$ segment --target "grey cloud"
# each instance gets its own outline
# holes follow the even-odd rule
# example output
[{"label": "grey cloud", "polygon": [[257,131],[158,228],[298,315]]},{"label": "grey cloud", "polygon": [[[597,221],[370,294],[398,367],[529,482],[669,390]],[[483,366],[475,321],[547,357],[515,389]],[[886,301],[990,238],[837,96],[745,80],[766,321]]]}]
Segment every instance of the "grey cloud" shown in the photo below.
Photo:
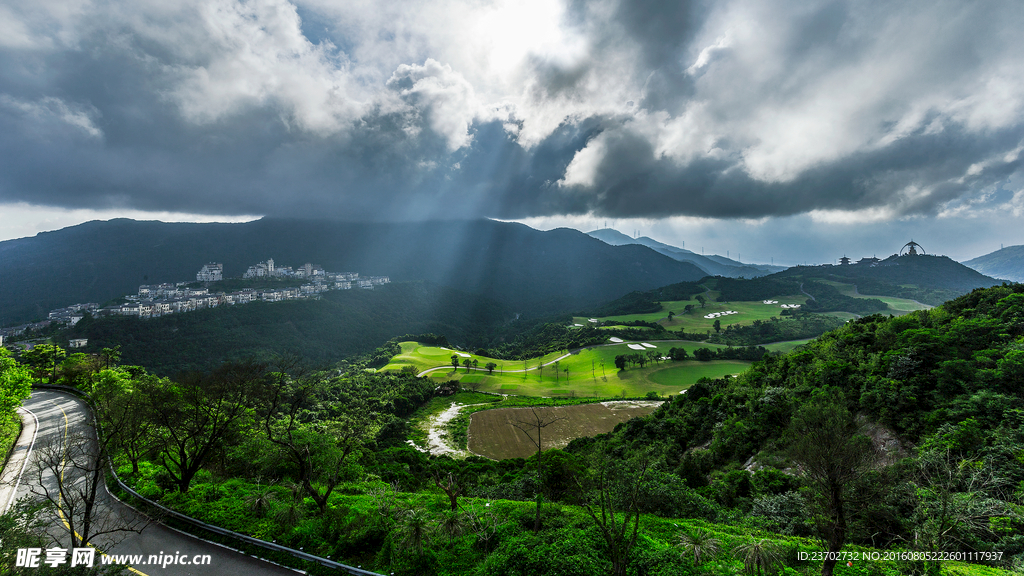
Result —
[{"label": "grey cloud", "polygon": [[[510,87],[458,67],[430,52],[388,70],[350,59],[358,39],[341,37],[329,14],[304,3],[300,29],[288,4],[268,0],[253,8],[254,18],[279,18],[276,38],[233,20],[223,29],[253,45],[209,39],[199,16],[169,22],[157,32],[140,28],[146,14],[129,14],[104,23],[104,13],[84,14],[77,29],[60,28],[75,39],[62,44],[56,36],[0,47],[0,201],[75,207],[125,207],[198,213],[308,215],[356,219],[485,216],[511,218],[563,214],[656,218],[677,215],[732,218],[794,215],[816,210],[887,209],[893,217],[933,213],[1021,174],[1020,158],[999,159],[1024,143],[1024,59],[1016,51],[1015,34],[1024,17],[1005,5],[912,4],[828,2],[812,3],[615,1],[571,3],[564,26],[582,38],[587,52],[572,59],[532,53],[523,64],[522,81]],[[530,142],[516,135],[546,121],[552,126]],[[399,23],[374,40],[384,45],[411,23]],[[928,22],[945,22],[945,38],[934,38]],[[212,70],[234,70],[239,78],[207,78]]]}]

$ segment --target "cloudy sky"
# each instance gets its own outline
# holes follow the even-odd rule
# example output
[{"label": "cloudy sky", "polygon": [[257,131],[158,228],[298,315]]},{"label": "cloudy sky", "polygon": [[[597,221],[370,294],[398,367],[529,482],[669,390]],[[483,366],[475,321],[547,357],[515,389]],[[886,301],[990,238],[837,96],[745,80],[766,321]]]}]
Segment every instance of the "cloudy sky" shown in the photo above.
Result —
[{"label": "cloudy sky", "polygon": [[828,262],[842,255],[890,255],[911,237],[929,250],[963,260],[1024,241],[1024,54],[1018,42],[1024,14],[1017,2],[721,0],[713,2],[505,0],[37,0],[0,0],[0,240],[99,218],[241,221],[267,215],[330,217],[349,220],[486,217],[587,230],[607,225],[699,251],[741,254],[744,261]]}]

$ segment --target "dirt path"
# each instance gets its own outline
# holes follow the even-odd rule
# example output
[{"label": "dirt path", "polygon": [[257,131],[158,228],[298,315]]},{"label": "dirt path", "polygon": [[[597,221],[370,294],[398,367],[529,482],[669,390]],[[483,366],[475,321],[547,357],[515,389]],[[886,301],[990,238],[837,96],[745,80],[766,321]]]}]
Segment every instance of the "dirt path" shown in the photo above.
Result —
[{"label": "dirt path", "polygon": [[460,411],[464,408],[486,404],[482,403],[466,405],[453,402],[451,406],[435,416],[431,417],[427,424],[427,449],[431,455],[437,456],[446,455],[457,457],[470,455],[469,453],[451,445],[444,427],[452,420],[457,417]]}]

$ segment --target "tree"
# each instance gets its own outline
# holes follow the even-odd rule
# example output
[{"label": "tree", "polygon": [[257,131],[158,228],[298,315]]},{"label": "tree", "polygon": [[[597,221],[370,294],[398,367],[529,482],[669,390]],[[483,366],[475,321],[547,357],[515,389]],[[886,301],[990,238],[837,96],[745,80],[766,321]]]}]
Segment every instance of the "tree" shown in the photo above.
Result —
[{"label": "tree", "polygon": [[469,373],[472,362],[469,358],[465,358],[462,362],[463,365],[466,369],[467,373]]},{"label": "tree", "polygon": [[[295,379],[278,371],[265,381],[266,399],[261,419],[266,437],[274,444],[280,447],[295,466],[297,473],[296,483],[317,505],[321,514],[325,511],[331,495],[343,478],[345,463],[363,444],[380,413],[368,400],[376,393],[358,382],[347,382],[345,387],[330,383],[324,373],[305,374]],[[331,398],[332,394],[341,397]]]},{"label": "tree", "polygon": [[115,366],[121,357],[121,345],[117,345],[109,348],[103,348],[101,351],[100,356],[105,368],[109,369],[113,363]]},{"label": "tree", "polygon": [[722,543],[717,539],[713,537],[712,533],[702,528],[696,528],[689,531],[682,532],[678,537],[678,543],[675,545],[682,548],[681,558],[685,558],[688,554],[693,556],[695,566],[700,566],[704,561],[715,557],[719,552]]},{"label": "tree", "polygon": [[848,491],[853,483],[865,476],[877,460],[877,453],[869,438],[861,434],[853,416],[846,407],[842,391],[836,388],[825,388],[794,415],[789,428],[790,443],[788,450],[789,456],[798,464],[814,494],[814,501],[820,512],[818,519],[819,531],[831,557],[824,562],[821,576],[831,576],[839,553],[845,544],[847,533],[847,508],[852,501]]},{"label": "tree", "polygon": [[751,541],[736,546],[733,550],[734,555],[741,559],[744,565],[744,571],[751,574],[762,575],[762,571],[769,574],[778,566],[782,566],[782,556],[775,545],[764,539],[757,540],[751,537]]},{"label": "tree", "polygon": [[102,506],[101,497],[105,493],[104,482],[109,465],[108,454],[109,434],[98,435],[88,419],[76,427],[66,427],[63,434],[56,434],[37,448],[30,490],[56,512],[61,521],[57,530],[63,528],[66,539],[67,548],[82,548],[88,543],[96,546],[101,538],[105,545],[116,544],[120,533],[141,531],[147,523],[144,518],[125,506]]},{"label": "tree", "polygon": [[706,304],[706,298],[702,295],[697,295],[695,298],[698,302],[700,304],[701,308],[704,308]]},{"label": "tree", "polygon": [[625,369],[627,360],[625,355],[617,355],[615,358],[615,364],[617,369],[621,371]]},{"label": "tree", "polygon": [[485,366],[485,367],[488,371],[489,374],[493,374],[493,370],[497,367],[497,364],[493,362],[488,362]]},{"label": "tree", "polygon": [[[995,536],[993,519],[1000,517],[1009,518],[1016,515],[999,494],[1001,490],[1009,488],[1005,479],[999,478],[991,465],[974,459],[962,457],[949,448],[931,444],[923,448],[918,459],[914,485],[915,512],[913,517],[917,548],[933,553],[937,559],[945,549],[974,549],[976,537]],[[941,561],[930,560],[932,574],[939,574]]]},{"label": "tree", "polygon": [[456,353],[451,356],[451,363],[453,367],[453,370],[457,370],[459,366],[459,357]]},{"label": "tree", "polygon": [[151,414],[154,408],[149,401],[150,395],[156,387],[169,384],[154,376],[143,374],[135,379],[128,373],[118,369],[106,369],[97,374],[92,390],[96,417],[111,447],[126,456],[132,464],[133,474],[139,474],[139,462],[143,456],[153,445],[156,439],[153,420]]},{"label": "tree", "polygon": [[612,566],[612,576],[625,576],[631,552],[638,538],[640,513],[643,497],[642,492],[650,467],[650,461],[646,454],[628,461],[605,453],[595,454],[595,459],[587,469],[588,474],[577,476],[577,485],[581,504],[605,541],[608,556]]},{"label": "tree", "polygon": [[453,471],[449,471],[445,472],[435,471],[432,476],[435,486],[442,490],[448,496],[451,511],[456,512],[458,508],[458,497],[464,492],[465,488],[457,479]]},{"label": "tree", "polygon": [[0,347],[0,417],[11,414],[31,392],[32,375],[29,369],[10,356],[10,352],[5,348]]},{"label": "tree", "polygon": [[721,331],[721,323],[720,319],[716,319],[713,324],[713,328],[715,329],[716,333],[720,333]]},{"label": "tree", "polygon": [[668,316],[668,320],[670,323],[675,315],[675,312],[671,311],[669,311]]},{"label": "tree", "polygon": [[189,374],[179,383],[170,383],[155,388],[152,393],[153,405],[158,408],[151,413],[162,442],[160,457],[162,467],[166,470],[182,493],[187,492],[193,478],[208,458],[227,440],[233,437],[239,425],[256,401],[260,382],[266,375],[266,366],[255,362],[225,363],[210,374]]},{"label": "tree", "polygon": [[35,377],[40,380],[49,374],[51,383],[56,381],[56,371],[61,359],[66,356],[65,350],[54,344],[47,343],[35,345],[31,350],[23,351],[19,360],[31,367]]},{"label": "tree", "polygon": [[554,366],[556,377],[556,382],[558,381],[560,373],[559,372],[559,361],[555,359]]},{"label": "tree", "polygon": [[[526,434],[528,438],[537,448],[537,483],[538,489],[536,514],[534,528],[535,533],[539,531],[540,527],[540,518],[542,502],[543,471],[542,460],[542,430],[548,426],[558,421],[567,419],[564,417],[545,417],[537,412],[537,408],[530,408],[530,417],[523,419],[517,419],[512,425]],[[536,438],[532,435],[530,431],[536,429]]]}]

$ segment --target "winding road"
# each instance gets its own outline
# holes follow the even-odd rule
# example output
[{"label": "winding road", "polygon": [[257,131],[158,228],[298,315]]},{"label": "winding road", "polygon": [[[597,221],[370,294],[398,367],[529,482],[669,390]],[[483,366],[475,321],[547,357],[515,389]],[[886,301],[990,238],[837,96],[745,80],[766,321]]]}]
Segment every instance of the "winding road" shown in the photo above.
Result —
[{"label": "winding road", "polygon": [[[101,563],[101,553],[113,557],[136,557],[128,562],[130,573],[143,576],[272,576],[295,575],[298,571],[283,567],[195,537],[150,521],[143,515],[103,490],[100,495],[98,516],[122,517],[145,527],[139,532],[124,532],[117,534],[111,543],[97,542],[96,565]],[[46,483],[53,490],[57,479],[44,473],[41,478],[34,465],[41,453],[40,448],[78,433],[92,433],[91,414],[85,402],[70,394],[48,390],[35,390],[22,406],[24,429],[0,480],[0,512],[6,511],[13,502],[23,497],[36,498],[30,487]],[[64,520],[53,514],[53,535],[65,530],[60,546],[68,547],[66,528],[60,525]],[[160,564],[155,565],[149,562],[151,555],[159,555]],[[163,566],[164,559],[173,554],[170,564]]]}]

